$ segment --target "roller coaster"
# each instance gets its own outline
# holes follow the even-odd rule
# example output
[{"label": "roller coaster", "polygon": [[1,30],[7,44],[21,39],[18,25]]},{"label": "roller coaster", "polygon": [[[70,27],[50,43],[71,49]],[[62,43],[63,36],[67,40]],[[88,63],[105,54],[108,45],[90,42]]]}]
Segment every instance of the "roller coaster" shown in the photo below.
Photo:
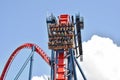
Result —
[{"label": "roller coaster", "polygon": [[29,76],[28,80],[32,80],[32,70],[33,60],[32,62],[34,52],[38,53],[46,63],[50,66],[51,70],[51,75],[50,80],[78,80],[77,77],[76,68],[77,66],[83,78],[83,79],[80,80],[87,80],[81,68],[79,63],[78,62],[77,58],[81,57],[80,58],[80,61],[83,61],[82,41],[81,38],[81,29],[85,28],[84,27],[84,22],[83,17],[80,17],[80,15],[76,15],[74,19],[74,17],[67,14],[62,14],[57,17],[59,18],[56,18],[52,13],[50,16],[46,18],[47,29],[48,33],[48,47],[51,51],[51,57],[47,57],[49,56],[37,45],[32,43],[26,43],[18,47],[10,56],[5,65],[1,75],[0,78],[0,80],[5,80],[5,79],[7,75],[8,70],[9,71],[10,66],[12,63],[14,59],[19,53],[19,51],[25,48],[31,49],[32,50],[29,56],[26,60],[22,67],[21,68],[18,73],[13,80],[18,80],[20,75],[21,75],[24,69],[30,60],[30,63]]}]

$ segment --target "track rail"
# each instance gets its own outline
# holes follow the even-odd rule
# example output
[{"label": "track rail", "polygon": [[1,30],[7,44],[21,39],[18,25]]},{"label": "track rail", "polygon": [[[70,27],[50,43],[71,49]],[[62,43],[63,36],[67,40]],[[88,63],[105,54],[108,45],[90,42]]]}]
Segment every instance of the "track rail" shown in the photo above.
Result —
[{"label": "track rail", "polygon": [[31,43],[26,43],[22,45],[17,48],[11,55],[7,61],[7,63],[6,63],[4,68],[0,77],[0,80],[4,80],[5,76],[6,75],[9,68],[13,60],[19,52],[21,50],[25,48],[32,49],[33,45],[35,48],[35,52],[37,52],[45,61],[45,63],[46,61],[49,66],[50,64],[50,59],[46,54],[40,47],[35,44]]}]

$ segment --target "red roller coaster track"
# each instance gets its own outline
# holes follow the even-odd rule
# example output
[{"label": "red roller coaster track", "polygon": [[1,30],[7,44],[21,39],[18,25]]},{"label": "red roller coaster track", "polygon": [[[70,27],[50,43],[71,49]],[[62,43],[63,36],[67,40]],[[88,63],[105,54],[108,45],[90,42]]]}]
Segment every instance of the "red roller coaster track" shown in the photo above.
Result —
[{"label": "red roller coaster track", "polygon": [[49,66],[50,64],[50,59],[46,54],[40,47],[35,44],[30,43],[26,43],[20,46],[12,53],[7,62],[5,65],[5,66],[2,73],[0,77],[0,80],[4,80],[5,76],[6,75],[11,63],[12,63],[13,60],[20,50],[25,49],[23,48],[27,48],[32,49],[33,45],[35,47],[35,51],[46,61],[44,62],[47,62]]}]

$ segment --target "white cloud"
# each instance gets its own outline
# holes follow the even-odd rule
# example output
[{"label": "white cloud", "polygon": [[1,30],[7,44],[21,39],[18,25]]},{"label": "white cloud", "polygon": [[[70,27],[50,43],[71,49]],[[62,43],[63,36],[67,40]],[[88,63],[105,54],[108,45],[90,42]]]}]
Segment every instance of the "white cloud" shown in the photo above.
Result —
[{"label": "white cloud", "polygon": [[[120,80],[120,61],[119,63],[120,59],[120,47],[115,44],[114,44],[112,40],[108,38],[102,37],[95,35],[91,38],[92,39],[86,42],[83,42],[83,47],[84,57],[84,61],[80,63],[83,70],[87,78],[87,80]],[[37,76],[32,78],[32,80],[48,80],[48,77],[44,75],[45,76],[37,77]],[[80,79],[81,80],[82,80],[80,74],[77,69],[77,72]],[[79,58],[78,61],[80,62]]]},{"label": "white cloud", "polygon": [[49,80],[49,76],[48,75],[44,75],[42,76],[35,76],[31,79],[34,80]]},{"label": "white cloud", "polygon": [[92,39],[86,42],[83,42],[83,47],[84,57],[84,61],[81,63],[80,63],[85,73],[88,80],[120,80],[120,75],[119,77],[120,71],[120,47],[115,44],[114,44],[112,40],[108,38],[102,37],[95,35],[91,38]]}]

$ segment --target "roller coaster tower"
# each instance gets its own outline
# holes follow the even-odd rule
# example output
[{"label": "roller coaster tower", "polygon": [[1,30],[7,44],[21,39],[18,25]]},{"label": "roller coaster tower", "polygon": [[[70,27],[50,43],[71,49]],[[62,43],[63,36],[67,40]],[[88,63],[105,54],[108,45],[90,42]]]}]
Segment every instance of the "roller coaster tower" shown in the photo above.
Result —
[{"label": "roller coaster tower", "polygon": [[29,61],[30,61],[29,78],[28,80],[31,80],[32,74],[32,62],[34,52],[38,53],[45,61],[51,68],[51,75],[50,80],[78,80],[77,77],[76,68],[77,66],[83,78],[83,79],[80,80],[87,80],[81,68],[79,63],[78,62],[77,58],[80,58],[80,61],[83,61],[82,41],[81,36],[81,29],[84,29],[84,21],[83,17],[80,17],[80,15],[76,15],[75,17],[67,14],[62,14],[57,17],[55,17],[52,13],[50,16],[46,18],[47,27],[48,35],[48,47],[51,51],[51,57],[48,57],[46,53],[38,46],[36,44],[30,43],[26,43],[20,46],[12,53],[7,62],[5,65],[5,66],[0,77],[0,80],[5,80],[5,78],[9,69],[10,65],[11,64],[13,60],[19,52],[21,50],[25,48],[31,49],[32,50],[31,53],[14,79],[14,80],[18,80],[19,77],[23,71]]}]

